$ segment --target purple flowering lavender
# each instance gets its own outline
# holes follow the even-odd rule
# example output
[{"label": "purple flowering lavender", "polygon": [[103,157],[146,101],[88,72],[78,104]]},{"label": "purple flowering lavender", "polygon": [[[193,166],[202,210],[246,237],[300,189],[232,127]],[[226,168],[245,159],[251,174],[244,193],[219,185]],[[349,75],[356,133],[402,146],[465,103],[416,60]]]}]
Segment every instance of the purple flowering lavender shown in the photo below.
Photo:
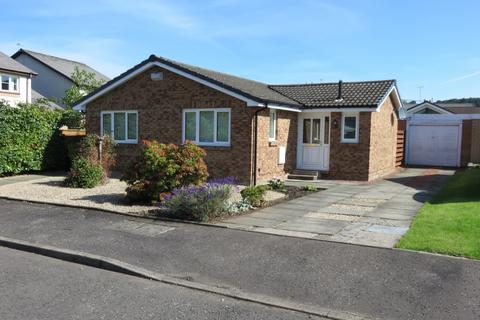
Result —
[{"label": "purple flowering lavender", "polygon": [[232,185],[234,181],[233,177],[219,179],[213,179],[207,183],[199,186],[193,185],[174,189],[170,195],[165,198],[165,206],[171,210],[173,214],[180,218],[195,220],[205,221],[219,216],[228,210],[228,201],[232,193]]}]

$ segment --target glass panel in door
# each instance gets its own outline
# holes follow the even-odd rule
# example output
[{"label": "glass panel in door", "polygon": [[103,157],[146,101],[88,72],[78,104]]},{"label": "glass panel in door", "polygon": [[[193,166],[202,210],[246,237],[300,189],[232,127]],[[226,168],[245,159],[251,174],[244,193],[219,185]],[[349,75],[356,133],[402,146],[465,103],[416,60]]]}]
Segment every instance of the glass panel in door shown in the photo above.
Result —
[{"label": "glass panel in door", "polygon": [[303,143],[306,144],[310,144],[311,142],[311,119],[304,119],[303,122]]},{"label": "glass panel in door", "polygon": [[321,136],[320,138],[321,130],[321,119],[313,119],[312,128],[312,138],[311,140],[313,144],[320,144],[321,142]]}]

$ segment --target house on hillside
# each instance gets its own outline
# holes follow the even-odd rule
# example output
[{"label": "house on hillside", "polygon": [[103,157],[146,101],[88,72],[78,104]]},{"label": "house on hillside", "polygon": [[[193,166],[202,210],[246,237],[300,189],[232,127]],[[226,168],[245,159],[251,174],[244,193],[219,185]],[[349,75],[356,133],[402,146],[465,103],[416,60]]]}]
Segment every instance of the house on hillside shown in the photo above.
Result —
[{"label": "house on hillside", "polygon": [[21,103],[30,103],[32,100],[32,91],[31,86],[32,78],[37,75],[35,72],[14,60],[4,53],[0,52],[0,78],[1,82],[0,89],[0,100],[7,101],[11,106]]},{"label": "house on hillside", "polygon": [[61,105],[61,99],[64,95],[66,90],[70,88],[74,83],[71,76],[76,68],[94,73],[97,80],[106,81],[110,79],[96,70],[83,63],[53,56],[24,49],[21,49],[11,56],[13,59],[39,74],[32,80],[32,86],[33,90],[37,91],[40,95],[49,99],[53,99],[56,103]]},{"label": "house on hillside", "polygon": [[117,141],[117,162],[121,168],[137,154],[139,141],[155,139],[160,142],[180,144],[188,140],[204,148],[207,152],[206,161],[211,177],[234,176],[242,183],[251,184],[292,173],[315,178],[318,173],[332,178],[369,181],[391,173],[396,167],[397,125],[399,114],[403,114],[403,106],[394,80],[285,85],[271,85],[178,62],[153,55],[78,101],[74,108],[86,111],[86,125],[88,133],[109,134]]}]

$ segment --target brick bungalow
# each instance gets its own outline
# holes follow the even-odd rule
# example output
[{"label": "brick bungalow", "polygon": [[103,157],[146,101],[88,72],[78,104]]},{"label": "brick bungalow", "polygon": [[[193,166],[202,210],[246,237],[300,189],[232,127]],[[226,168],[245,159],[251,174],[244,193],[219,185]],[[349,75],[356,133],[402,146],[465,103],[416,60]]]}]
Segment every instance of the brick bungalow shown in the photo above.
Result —
[{"label": "brick bungalow", "polygon": [[111,134],[117,142],[118,163],[121,168],[136,155],[139,141],[154,139],[164,143],[180,144],[187,140],[191,140],[204,148],[207,152],[206,161],[211,176],[235,176],[243,184],[252,184],[274,177],[282,177],[296,169],[310,170],[335,179],[362,180],[368,181],[388,174],[395,169],[398,114],[404,111],[394,80],[287,85],[271,85],[193,66],[152,55],[146,60],[128,70],[77,102],[74,109],[86,111],[87,133]]}]

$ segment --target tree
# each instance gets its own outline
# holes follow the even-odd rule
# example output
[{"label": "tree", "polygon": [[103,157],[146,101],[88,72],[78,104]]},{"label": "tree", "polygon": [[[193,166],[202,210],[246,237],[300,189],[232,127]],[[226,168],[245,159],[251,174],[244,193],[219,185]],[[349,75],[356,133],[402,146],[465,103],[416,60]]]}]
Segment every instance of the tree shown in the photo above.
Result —
[{"label": "tree", "polygon": [[102,80],[97,80],[95,77],[95,73],[82,70],[75,66],[74,72],[70,75],[74,83],[73,86],[66,90],[64,96],[61,100],[66,108],[72,108],[75,102],[82,98],[83,96],[88,94],[96,89],[101,86],[105,82]]}]

